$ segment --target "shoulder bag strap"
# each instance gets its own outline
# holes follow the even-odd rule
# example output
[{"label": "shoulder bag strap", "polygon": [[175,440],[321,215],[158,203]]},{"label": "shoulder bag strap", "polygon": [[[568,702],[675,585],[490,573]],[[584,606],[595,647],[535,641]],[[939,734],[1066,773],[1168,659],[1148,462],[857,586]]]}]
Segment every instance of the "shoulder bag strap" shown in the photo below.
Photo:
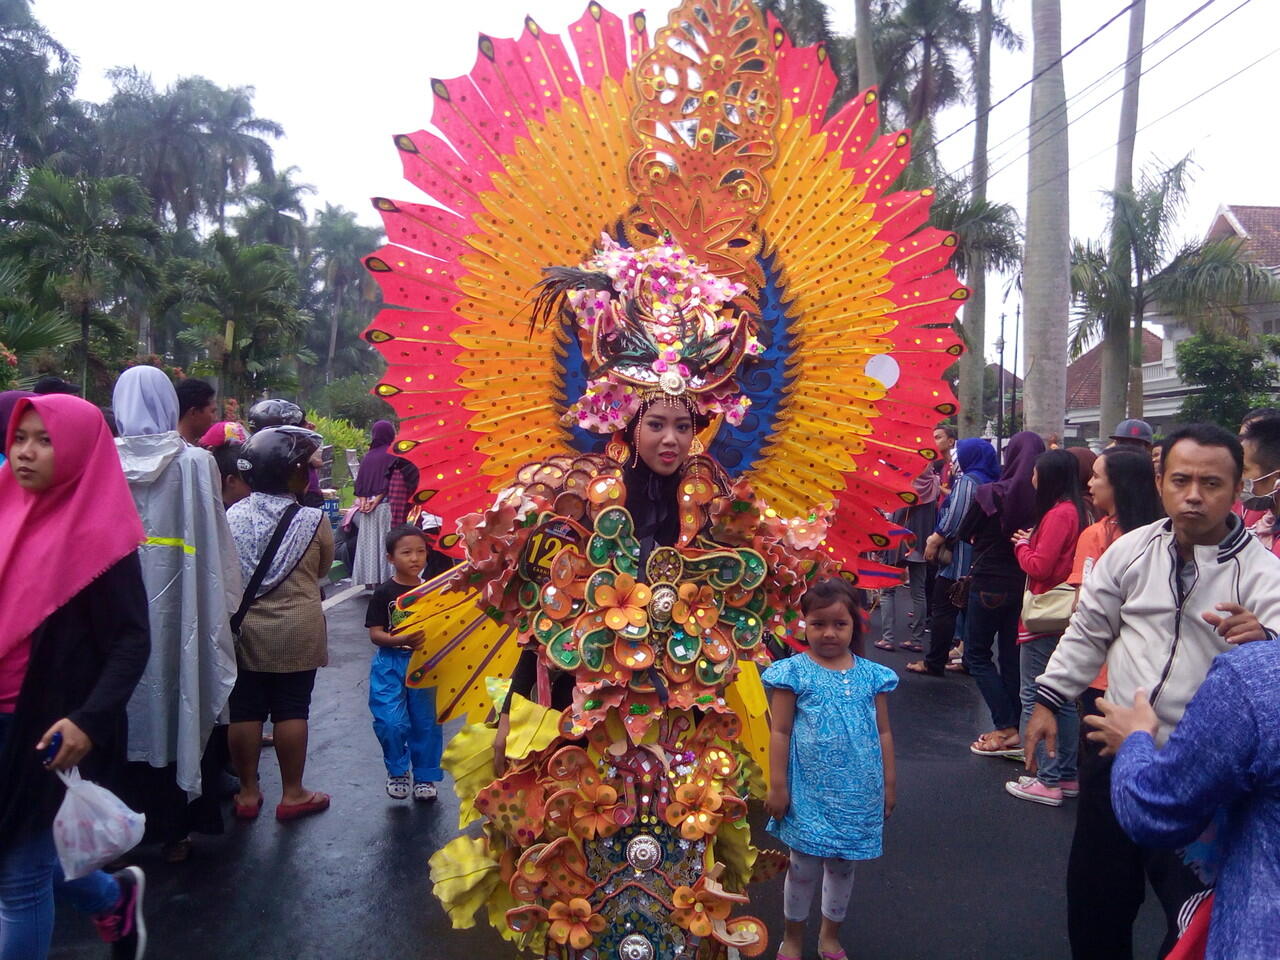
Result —
[{"label": "shoulder bag strap", "polygon": [[230,623],[233,633],[238,634],[243,621],[257,596],[257,592],[269,569],[276,555],[284,537],[293,519],[301,508],[299,504],[295,503],[289,506],[281,517],[271,539],[253,573],[243,595],[239,608],[231,618]]}]

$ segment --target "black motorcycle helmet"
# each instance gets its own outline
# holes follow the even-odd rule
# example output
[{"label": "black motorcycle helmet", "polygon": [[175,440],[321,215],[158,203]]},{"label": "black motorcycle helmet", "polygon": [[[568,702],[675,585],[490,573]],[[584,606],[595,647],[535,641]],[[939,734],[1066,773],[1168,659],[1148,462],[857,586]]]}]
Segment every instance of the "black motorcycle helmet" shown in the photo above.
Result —
[{"label": "black motorcycle helmet", "polygon": [[276,426],[265,428],[253,434],[241,449],[237,466],[251,490],[255,492],[286,495],[300,493],[306,488],[308,462],[324,441],[318,433],[296,426]]},{"label": "black motorcycle helmet", "polygon": [[303,410],[296,404],[287,400],[273,398],[260,401],[252,406],[248,413],[247,422],[251,434],[268,427],[285,426],[301,426],[305,419]]}]

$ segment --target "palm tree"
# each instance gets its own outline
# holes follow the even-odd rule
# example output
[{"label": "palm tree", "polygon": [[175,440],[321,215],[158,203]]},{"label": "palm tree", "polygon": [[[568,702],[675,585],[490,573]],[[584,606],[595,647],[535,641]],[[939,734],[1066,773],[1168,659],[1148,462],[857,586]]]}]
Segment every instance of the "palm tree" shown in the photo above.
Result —
[{"label": "palm tree", "polygon": [[299,251],[306,248],[306,209],[302,197],[316,192],[316,188],[309,184],[296,182],[293,178],[299,171],[299,167],[291,166],[268,179],[261,179],[249,185],[240,196],[245,211],[234,219],[237,235],[249,243],[269,243]]},{"label": "palm tree", "polygon": [[[1116,165],[1113,193],[1120,196],[1133,193],[1133,166],[1137,126],[1145,11],[1145,0],[1137,0],[1130,12],[1130,26],[1120,118]],[[1100,430],[1104,433],[1125,418],[1127,385],[1129,374],[1129,330],[1131,318],[1126,304],[1119,309],[1108,312],[1103,337],[1101,361]],[[1132,269],[1128,248],[1121,233],[1113,232],[1111,247],[1114,252],[1116,272],[1123,276],[1129,276]]]},{"label": "palm tree", "polygon": [[205,206],[220,232],[224,229],[226,204],[230,193],[242,191],[247,183],[249,168],[254,169],[260,179],[271,180],[274,175],[272,149],[265,137],[277,138],[283,135],[283,128],[276,122],[256,116],[253,109],[254,87],[238,87],[223,89],[202,78],[193,78],[201,80],[205,86],[204,97],[206,112],[205,129],[210,140],[214,170],[206,185]]},{"label": "palm tree", "polygon": [[159,234],[148,216],[149,202],[137,181],[131,178],[71,179],[41,168],[30,172],[21,197],[0,207],[0,221],[12,229],[0,237],[0,256],[18,258],[25,266],[32,301],[62,306],[79,321],[82,347],[82,382],[87,393],[90,324],[114,298],[122,281],[153,282],[157,272],[149,251]]},{"label": "palm tree", "polygon": [[1175,246],[1174,231],[1190,184],[1188,157],[1169,168],[1144,171],[1134,192],[1109,194],[1113,210],[1109,244],[1075,243],[1070,279],[1077,313],[1071,347],[1076,356],[1101,333],[1131,319],[1128,416],[1143,416],[1141,339],[1146,308],[1158,305],[1161,311],[1209,328],[1245,334],[1247,326],[1242,304],[1280,299],[1280,278],[1244,256],[1241,241],[1232,237]]},{"label": "palm tree", "polygon": [[382,230],[359,225],[354,212],[326,204],[324,210],[317,213],[316,222],[310,233],[310,245],[315,253],[315,265],[324,287],[324,308],[330,315],[324,380],[327,385],[335,379],[334,367],[338,344],[338,335],[343,315],[358,312],[362,321],[369,319],[366,311],[357,311],[357,304],[362,300],[369,302],[376,287],[362,262],[362,257],[382,243]]},{"label": "palm tree", "polygon": [[1061,433],[1065,415],[1067,330],[1070,308],[1070,255],[1067,122],[1065,89],[1061,59],[1061,14],[1059,0],[1033,0],[1033,78],[1029,129],[1027,227],[1024,273],[1024,299],[1026,318],[1025,374],[1025,418],[1027,428],[1044,435]]},{"label": "palm tree", "polygon": [[17,177],[19,166],[34,164],[42,158],[59,109],[69,103],[76,82],[76,62],[66,49],[59,44],[31,14],[29,0],[0,0],[0,111],[0,196],[7,196]]},{"label": "palm tree", "polygon": [[185,342],[204,351],[219,371],[220,393],[244,399],[261,391],[273,379],[295,376],[298,361],[314,360],[314,355],[302,353],[297,347],[311,317],[296,307],[298,291],[296,275],[281,248],[271,244],[245,245],[236,238],[219,233],[208,241],[205,260],[192,264],[184,281],[183,303],[187,308],[188,327],[180,336]]},{"label": "palm tree", "polygon": [[78,341],[80,334],[74,321],[60,308],[43,308],[33,303],[29,295],[26,271],[17,260],[0,261],[0,344],[16,355],[20,361],[42,350],[56,349]]},{"label": "palm tree", "polygon": [[878,85],[878,75],[875,41],[874,19],[871,6],[872,0],[855,0],[854,62],[859,83],[864,89]]},{"label": "palm tree", "polygon": [[107,74],[116,88],[111,98],[97,109],[105,152],[111,159],[113,173],[136,176],[151,197],[153,217],[158,226],[164,224],[168,213],[179,231],[187,230],[201,210],[201,188],[207,182],[212,165],[212,154],[203,127],[202,85],[187,78],[162,93],[157,92],[150,76],[133,67],[114,69]]},{"label": "palm tree", "polygon": [[[980,23],[977,15],[959,0],[902,0],[877,28],[876,48],[882,104],[893,111],[894,123],[902,122],[914,131],[913,157],[933,165],[933,119],[942,108],[968,101],[971,92],[968,71],[976,62]],[[1017,49],[1022,41],[1001,17],[992,16],[992,36],[1008,49]]]},{"label": "palm tree", "polygon": [[[958,425],[963,437],[978,436],[984,430],[985,359],[986,260],[979,255],[973,259],[968,279],[970,297],[963,309],[962,332],[969,347],[960,359],[959,393],[960,411]],[[973,161],[971,170],[972,198],[975,203],[985,203],[989,170],[987,154],[990,104],[990,56],[994,25],[993,0],[980,0],[977,53],[974,66],[975,126]]]}]

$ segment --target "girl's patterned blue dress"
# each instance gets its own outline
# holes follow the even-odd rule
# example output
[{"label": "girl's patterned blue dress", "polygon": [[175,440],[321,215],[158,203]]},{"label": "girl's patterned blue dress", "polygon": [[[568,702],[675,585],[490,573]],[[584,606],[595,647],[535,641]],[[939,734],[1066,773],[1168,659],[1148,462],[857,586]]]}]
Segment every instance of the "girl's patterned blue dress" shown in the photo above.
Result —
[{"label": "girl's patterned blue dress", "polygon": [[883,769],[874,698],[895,689],[899,679],[893,670],[857,656],[851,669],[833,670],[820,665],[804,652],[771,665],[761,677],[767,687],[793,691],[796,701],[788,764],[790,806],[782,820],[770,819],[766,829],[792,849],[814,856],[854,860],[876,859],[882,852],[884,793]]}]

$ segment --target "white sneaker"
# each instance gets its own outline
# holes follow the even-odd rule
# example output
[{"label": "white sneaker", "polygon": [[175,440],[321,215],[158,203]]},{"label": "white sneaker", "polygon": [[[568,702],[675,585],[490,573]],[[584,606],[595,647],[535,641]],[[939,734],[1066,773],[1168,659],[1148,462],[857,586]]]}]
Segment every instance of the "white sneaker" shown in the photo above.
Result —
[{"label": "white sneaker", "polygon": [[391,799],[402,800],[408,798],[410,791],[410,787],[411,781],[408,775],[402,776],[388,776],[386,783],[386,792]]},{"label": "white sneaker", "polygon": [[415,782],[413,785],[413,796],[415,800],[422,801],[432,801],[438,799],[438,792],[435,783],[429,782]]}]

